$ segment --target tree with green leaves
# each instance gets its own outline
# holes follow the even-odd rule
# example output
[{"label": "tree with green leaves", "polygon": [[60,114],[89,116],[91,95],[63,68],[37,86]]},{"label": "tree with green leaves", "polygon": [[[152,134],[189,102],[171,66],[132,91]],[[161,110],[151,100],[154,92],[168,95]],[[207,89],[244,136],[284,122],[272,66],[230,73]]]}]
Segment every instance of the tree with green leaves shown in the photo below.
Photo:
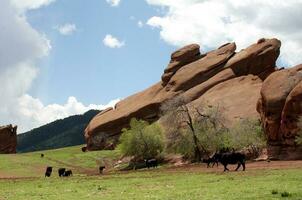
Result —
[{"label": "tree with green leaves", "polygon": [[138,160],[154,158],[162,152],[164,147],[163,136],[160,126],[156,123],[151,124],[151,125],[147,122],[142,120],[138,120],[134,118],[130,122],[130,129],[122,129],[122,134],[120,138],[120,143],[118,147],[121,151],[124,156],[134,156],[135,160]]},{"label": "tree with green leaves", "polygon": [[167,144],[166,145],[168,151],[172,151],[183,154],[184,156],[193,160],[199,162],[204,155],[208,156],[209,152],[208,147],[209,141],[207,137],[208,135],[210,138],[209,132],[218,132],[224,129],[223,120],[221,113],[220,107],[210,108],[210,106],[208,110],[203,109],[201,105],[199,108],[192,106],[187,105],[186,100],[183,96],[179,96],[164,103],[161,107],[162,113],[163,113],[162,122],[165,132]]}]

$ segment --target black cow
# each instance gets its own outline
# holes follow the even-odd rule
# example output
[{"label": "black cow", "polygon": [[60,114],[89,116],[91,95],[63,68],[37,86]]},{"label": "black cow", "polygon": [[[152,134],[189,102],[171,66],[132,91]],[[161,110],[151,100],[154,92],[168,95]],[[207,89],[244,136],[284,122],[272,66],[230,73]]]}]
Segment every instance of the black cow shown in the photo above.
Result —
[{"label": "black cow", "polygon": [[105,169],[105,166],[100,166],[99,169],[99,173],[102,174],[104,169]]},{"label": "black cow", "polygon": [[72,172],[72,170],[66,170],[63,175],[64,177],[68,177],[73,175]]},{"label": "black cow", "polygon": [[238,165],[236,169],[236,171],[238,170],[241,165],[242,165],[243,169],[244,172],[245,170],[245,155],[241,153],[235,152],[228,152],[224,153],[214,153],[216,154],[212,157],[214,158],[221,163],[224,167],[224,171],[229,170],[227,167],[228,164],[236,164]]},{"label": "black cow", "polygon": [[44,156],[44,154],[41,154],[40,157],[43,158]]},{"label": "black cow", "polygon": [[86,152],[87,151],[87,147],[85,146],[81,148],[82,152]]},{"label": "black cow", "polygon": [[213,156],[211,157],[210,157],[207,159],[203,159],[202,161],[203,163],[207,163],[207,168],[209,168],[211,163],[212,163],[212,167],[214,167],[215,163],[216,164],[218,168],[218,160]]},{"label": "black cow", "polygon": [[52,172],[52,167],[49,167],[49,165],[46,169],[45,173],[45,177],[50,177]]},{"label": "black cow", "polygon": [[59,168],[58,171],[59,177],[65,176],[64,175],[64,174],[66,170],[65,168]]},{"label": "black cow", "polygon": [[158,165],[158,161],[155,159],[146,159],[145,162],[147,168],[149,169],[151,167],[156,168]]}]

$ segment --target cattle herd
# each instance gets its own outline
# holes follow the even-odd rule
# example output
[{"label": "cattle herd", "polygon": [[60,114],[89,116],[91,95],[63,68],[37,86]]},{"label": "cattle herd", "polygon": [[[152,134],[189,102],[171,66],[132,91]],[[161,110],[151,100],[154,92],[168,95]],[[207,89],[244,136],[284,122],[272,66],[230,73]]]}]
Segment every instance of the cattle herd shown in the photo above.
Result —
[{"label": "cattle herd", "polygon": [[[59,167],[58,172],[59,177],[67,177],[72,176],[72,170],[66,170],[66,168],[60,168]],[[46,169],[45,173],[45,177],[50,177],[52,173],[53,169],[53,167],[48,166]]]},{"label": "cattle herd", "polygon": [[[202,162],[206,163],[208,168],[212,163],[212,168],[215,164],[218,168],[218,163],[221,163],[224,167],[224,171],[228,171],[230,170],[226,167],[230,164],[237,164],[237,168],[235,169],[236,171],[242,166],[243,171],[245,171],[245,156],[243,153],[232,151],[226,150],[228,151],[222,150],[218,152],[217,152],[213,155],[207,158],[208,159],[203,159]],[[154,158],[150,159],[145,159],[145,167],[149,169],[150,168],[157,168],[158,166],[158,160]],[[59,177],[69,177],[73,175],[72,170],[66,170],[66,168],[60,168],[59,167],[58,172]],[[48,166],[46,169],[45,173],[45,177],[50,177],[52,173],[54,167]],[[99,174],[102,174],[104,169],[105,169],[105,166],[101,165],[100,167],[99,165]],[[43,158],[45,154],[41,154],[41,158]]]}]

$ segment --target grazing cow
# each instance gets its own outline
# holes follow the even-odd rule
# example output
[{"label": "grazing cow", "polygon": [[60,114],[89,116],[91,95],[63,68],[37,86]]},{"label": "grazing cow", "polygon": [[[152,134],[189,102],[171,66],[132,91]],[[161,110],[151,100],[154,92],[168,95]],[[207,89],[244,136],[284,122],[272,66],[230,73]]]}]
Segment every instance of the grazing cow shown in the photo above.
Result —
[{"label": "grazing cow", "polygon": [[52,172],[52,167],[47,166],[49,167],[46,168],[45,177],[50,177]]},{"label": "grazing cow", "polygon": [[214,167],[215,163],[216,164],[218,168],[218,160],[213,156],[211,157],[210,157],[207,159],[203,159],[202,161],[203,163],[207,163],[207,168],[209,168],[211,163],[212,163],[212,167]]},{"label": "grazing cow", "polygon": [[82,152],[86,152],[87,151],[87,147],[85,146],[81,148]]},{"label": "grazing cow", "polygon": [[99,173],[102,174],[104,169],[105,169],[105,166],[100,166],[99,169]]},{"label": "grazing cow", "polygon": [[64,175],[64,174],[66,170],[65,168],[59,168],[58,171],[59,177],[65,176]]},{"label": "grazing cow", "polygon": [[227,152],[225,153],[215,153],[215,155],[213,157],[218,161],[224,166],[224,171],[229,170],[227,167],[228,164],[237,164],[236,172],[238,170],[241,165],[242,165],[243,169],[244,172],[245,170],[245,155],[241,153],[235,152]]},{"label": "grazing cow", "polygon": [[158,161],[155,159],[148,159],[150,160],[146,159],[145,162],[147,168],[149,169],[151,167],[156,168],[158,165]]},{"label": "grazing cow", "polygon": [[66,170],[63,175],[64,177],[68,177],[73,175],[72,172],[72,170]]},{"label": "grazing cow", "polygon": [[44,154],[41,154],[40,157],[43,158],[44,156]]}]

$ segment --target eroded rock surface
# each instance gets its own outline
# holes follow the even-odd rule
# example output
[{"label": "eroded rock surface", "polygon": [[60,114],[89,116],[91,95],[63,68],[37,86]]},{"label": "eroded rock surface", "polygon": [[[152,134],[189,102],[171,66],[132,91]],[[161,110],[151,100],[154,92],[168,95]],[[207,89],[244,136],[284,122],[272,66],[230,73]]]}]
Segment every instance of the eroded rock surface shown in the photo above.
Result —
[{"label": "eroded rock surface", "polygon": [[258,119],[259,115],[256,110],[256,105],[259,98],[263,80],[270,74],[275,71],[275,63],[280,51],[281,42],[276,39],[260,39],[258,42],[243,50],[236,52],[236,47],[235,43],[227,43],[215,50],[205,53],[200,52],[198,44],[192,44],[184,47],[172,53],[170,62],[162,75],[162,80],[149,88],[126,98],[117,104],[114,109],[108,109],[102,112],[92,119],[85,131],[85,135],[88,150],[104,149],[116,142],[121,132],[121,129],[128,127],[131,118],[134,117],[146,120],[152,122],[159,119],[159,109],[162,103],[180,94],[184,96],[188,104],[192,103],[197,106],[205,100],[212,104],[220,103],[227,110],[230,123],[238,119],[248,117],[254,117]]},{"label": "eroded rock surface", "polygon": [[268,156],[277,159],[302,159],[302,147],[295,144],[295,139],[298,130],[297,123],[302,113],[302,65],[299,65],[292,68],[280,70],[270,75],[264,82],[261,91],[261,97],[258,103],[257,109],[260,114],[268,139]]},{"label": "eroded rock surface", "polygon": [[7,125],[9,126],[0,126],[0,154],[5,154],[16,153],[17,139],[17,126]]}]

